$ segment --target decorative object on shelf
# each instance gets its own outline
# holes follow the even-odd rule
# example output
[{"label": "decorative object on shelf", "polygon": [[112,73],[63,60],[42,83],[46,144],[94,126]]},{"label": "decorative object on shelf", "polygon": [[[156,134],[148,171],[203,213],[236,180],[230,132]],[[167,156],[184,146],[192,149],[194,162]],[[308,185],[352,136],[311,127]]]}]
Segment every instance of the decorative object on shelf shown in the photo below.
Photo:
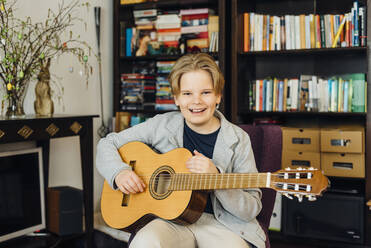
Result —
[{"label": "decorative object on shelf", "polygon": [[42,65],[40,72],[38,76],[38,81],[35,87],[35,91],[36,99],[34,103],[34,107],[36,115],[46,116],[50,116],[53,114],[54,110],[54,106],[53,102],[51,98],[50,77],[50,61],[51,59],[49,58],[45,66]]},{"label": "decorative object on shelf", "polygon": [[[15,16],[17,0],[0,0],[0,80],[2,87],[4,97],[2,101],[2,115],[7,101],[7,107],[6,116],[10,118],[20,117],[24,115],[23,105],[25,96],[30,82],[38,77],[42,76],[42,70],[49,59],[57,58],[63,54],[70,54],[77,58],[81,65],[83,66],[87,84],[89,76],[92,74],[92,68],[88,62],[89,56],[91,53],[91,48],[86,42],[81,40],[79,35],[75,35],[71,29],[75,22],[84,22],[81,18],[76,15],[76,8],[81,7],[89,7],[89,3],[80,3],[80,0],[75,0],[66,5],[62,2],[58,7],[56,13],[49,8],[47,17],[43,22],[32,23],[31,17],[27,17],[23,20]],[[46,83],[45,78],[38,80]],[[68,34],[65,39],[61,34]]]}]

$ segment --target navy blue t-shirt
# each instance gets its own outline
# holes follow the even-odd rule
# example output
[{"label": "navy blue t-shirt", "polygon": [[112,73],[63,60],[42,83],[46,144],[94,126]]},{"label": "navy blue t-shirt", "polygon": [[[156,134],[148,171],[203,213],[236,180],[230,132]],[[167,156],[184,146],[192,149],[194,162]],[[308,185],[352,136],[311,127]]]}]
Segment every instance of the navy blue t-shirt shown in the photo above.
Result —
[{"label": "navy blue t-shirt", "polygon": [[[214,132],[209,134],[200,134],[194,131],[191,128],[190,129],[184,121],[183,147],[187,149],[193,153],[194,150],[198,150],[197,151],[210,159],[212,159],[215,144],[220,128]],[[213,210],[210,197],[210,194],[208,194],[208,198],[206,207],[204,211],[213,214]]]}]

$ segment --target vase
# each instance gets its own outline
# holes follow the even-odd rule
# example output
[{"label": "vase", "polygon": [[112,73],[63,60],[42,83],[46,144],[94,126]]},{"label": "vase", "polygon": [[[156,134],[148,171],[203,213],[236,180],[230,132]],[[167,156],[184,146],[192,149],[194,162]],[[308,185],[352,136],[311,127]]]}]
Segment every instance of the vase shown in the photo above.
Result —
[{"label": "vase", "polygon": [[13,96],[9,96],[8,99],[8,107],[6,113],[6,117],[11,118],[21,118],[25,116],[24,108],[23,107],[24,97],[22,97],[18,98]]}]

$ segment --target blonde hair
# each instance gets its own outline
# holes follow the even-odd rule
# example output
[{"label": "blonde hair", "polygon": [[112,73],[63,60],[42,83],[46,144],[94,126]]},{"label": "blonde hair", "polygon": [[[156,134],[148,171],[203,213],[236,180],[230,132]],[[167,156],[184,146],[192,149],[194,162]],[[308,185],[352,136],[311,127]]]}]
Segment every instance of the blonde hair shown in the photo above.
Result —
[{"label": "blonde hair", "polygon": [[186,73],[199,70],[203,70],[209,73],[211,77],[213,82],[213,87],[216,95],[222,95],[223,88],[225,82],[224,77],[218,66],[210,55],[203,53],[197,53],[195,54],[187,54],[179,58],[174,65],[168,79],[171,85],[172,93],[174,95],[178,95],[180,92],[180,85],[181,77]]}]

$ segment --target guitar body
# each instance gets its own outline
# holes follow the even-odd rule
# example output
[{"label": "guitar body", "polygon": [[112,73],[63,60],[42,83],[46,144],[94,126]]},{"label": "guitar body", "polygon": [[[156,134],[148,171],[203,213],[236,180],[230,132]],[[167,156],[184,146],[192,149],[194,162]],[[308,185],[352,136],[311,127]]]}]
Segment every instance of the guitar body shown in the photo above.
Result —
[{"label": "guitar body", "polygon": [[184,163],[193,155],[187,149],[179,148],[173,150],[165,154],[158,154],[146,145],[140,142],[130,142],[120,148],[119,152],[123,161],[132,166],[136,174],[140,176],[146,185],[145,191],[141,193],[126,195],[118,190],[113,190],[105,180],[101,198],[101,210],[103,218],[108,225],[117,229],[123,229],[130,232],[135,231],[143,226],[156,217],[177,222],[183,224],[195,223],[201,215],[206,205],[207,195],[204,191],[170,191],[166,189],[169,175],[176,173],[189,173]]}]

